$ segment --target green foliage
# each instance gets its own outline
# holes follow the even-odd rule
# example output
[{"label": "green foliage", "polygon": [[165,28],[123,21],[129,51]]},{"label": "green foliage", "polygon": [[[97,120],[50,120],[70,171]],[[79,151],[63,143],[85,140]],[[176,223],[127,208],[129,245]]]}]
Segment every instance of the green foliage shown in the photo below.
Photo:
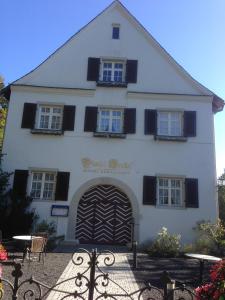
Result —
[{"label": "green foliage", "polygon": [[35,228],[35,232],[47,232],[49,236],[51,236],[55,235],[56,231],[56,226],[55,222],[52,222],[54,221],[48,223],[48,221],[46,220],[42,220],[41,222],[36,224]]},{"label": "green foliage", "polygon": [[208,221],[203,221],[197,222],[197,226],[193,229],[197,232],[198,236],[195,245],[195,247],[197,251],[202,253],[209,254],[221,255],[224,253],[225,249],[225,228],[221,220],[219,219],[214,223],[212,223]]},{"label": "green foliage", "polygon": [[219,217],[225,226],[225,173],[223,173],[218,179],[218,195],[219,211]]},{"label": "green foliage", "polygon": [[[7,100],[3,97],[0,96],[0,152],[1,152],[3,144],[4,131],[6,122],[7,112],[7,108],[8,104]],[[0,75],[0,91],[4,86],[3,79]]]},{"label": "green foliage", "polygon": [[158,234],[157,233],[157,238],[151,243],[147,250],[147,251],[150,256],[167,257],[173,257],[179,255],[180,249],[180,242],[181,236],[178,234],[170,234],[167,229],[168,228],[163,227],[162,228]]},{"label": "green foliage", "polygon": [[2,170],[2,159],[3,155],[0,153],[0,217],[0,229],[2,230],[4,238],[9,238],[14,235],[21,234],[28,234],[30,231],[36,218],[34,211],[30,211],[29,208],[32,200],[30,197],[18,198],[14,196],[11,190],[8,191],[9,181],[11,174]]}]

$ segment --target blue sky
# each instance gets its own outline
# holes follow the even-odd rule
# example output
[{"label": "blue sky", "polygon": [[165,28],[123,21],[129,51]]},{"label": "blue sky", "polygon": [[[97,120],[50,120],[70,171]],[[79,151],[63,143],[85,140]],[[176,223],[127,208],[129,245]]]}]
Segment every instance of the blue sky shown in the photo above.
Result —
[{"label": "blue sky", "polygon": [[[180,64],[197,80],[225,100],[225,0],[121,0],[127,8],[171,55]],[[5,85],[17,79],[34,68],[81,28],[112,2],[108,0],[32,0],[0,0],[1,18],[0,74],[5,78]],[[225,167],[225,111],[215,115],[216,151],[218,176]]]}]

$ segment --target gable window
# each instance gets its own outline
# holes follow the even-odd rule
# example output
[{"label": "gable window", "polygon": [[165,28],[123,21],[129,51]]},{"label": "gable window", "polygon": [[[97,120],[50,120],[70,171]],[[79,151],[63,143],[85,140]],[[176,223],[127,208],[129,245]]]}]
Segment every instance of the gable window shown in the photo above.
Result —
[{"label": "gable window", "polygon": [[103,61],[102,72],[102,81],[105,82],[115,82],[120,83],[124,82],[124,62],[117,62],[107,61]]},{"label": "gable window", "polygon": [[183,132],[182,125],[183,113],[179,112],[169,112],[159,111],[158,114],[158,135],[171,136],[181,136]]},{"label": "gable window", "polygon": [[33,172],[32,175],[31,181],[31,185],[30,196],[35,199],[41,199],[50,200],[54,200],[55,187],[56,183],[56,173],[52,172]]},{"label": "gable window", "polygon": [[98,115],[98,132],[120,133],[124,132],[123,131],[123,110],[121,109],[115,109],[103,108],[99,108]]},{"label": "gable window", "polygon": [[120,26],[118,25],[113,25],[112,30],[112,39],[119,39],[120,37]]},{"label": "gable window", "polygon": [[122,59],[100,58],[88,57],[87,76],[87,81],[96,81],[98,86],[111,87],[127,87],[127,83],[137,83],[138,60]]},{"label": "gable window", "polygon": [[182,196],[183,192],[183,181],[182,179],[168,178],[158,178],[157,192],[158,194],[158,204],[162,206],[174,206],[178,207],[183,205]]},{"label": "gable window", "polygon": [[62,128],[62,107],[54,106],[48,106],[40,105],[39,108],[38,117],[38,121],[37,128],[42,129],[57,130],[61,130]]}]

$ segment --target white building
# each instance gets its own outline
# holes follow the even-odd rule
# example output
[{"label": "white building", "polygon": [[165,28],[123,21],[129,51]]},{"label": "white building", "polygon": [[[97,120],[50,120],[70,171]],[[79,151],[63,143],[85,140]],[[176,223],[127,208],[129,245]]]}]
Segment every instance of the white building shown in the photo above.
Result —
[{"label": "white building", "polygon": [[132,239],[131,220],[135,222],[134,231],[135,239],[141,242],[154,237],[163,225],[174,233],[180,233],[184,242],[193,239],[193,226],[201,219],[214,221],[218,215],[217,208],[214,127],[214,113],[223,109],[224,102],[209,90],[196,81],[179,65],[172,58],[128,11],[120,2],[115,1],[35,69],[6,88],[5,93],[11,92],[3,151],[7,154],[4,163],[4,170],[15,172],[12,184],[18,195],[30,194],[33,198],[32,205],[41,218],[56,221],[58,234],[64,234],[67,240],[77,240],[85,242],[125,244]]}]

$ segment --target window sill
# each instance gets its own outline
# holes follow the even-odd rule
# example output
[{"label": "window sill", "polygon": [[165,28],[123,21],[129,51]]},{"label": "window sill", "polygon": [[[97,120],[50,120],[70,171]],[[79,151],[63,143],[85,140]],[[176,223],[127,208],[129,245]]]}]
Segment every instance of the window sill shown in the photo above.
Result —
[{"label": "window sill", "polygon": [[178,210],[183,210],[187,208],[184,206],[173,206],[169,205],[171,206],[167,205],[162,205],[158,204],[157,203],[156,208],[161,209],[171,209],[169,210],[173,209]]},{"label": "window sill", "polygon": [[55,203],[56,201],[54,199],[50,200],[51,199],[37,198],[32,198],[32,201],[35,202],[46,202],[44,203],[49,202],[50,202],[53,203],[51,202]]},{"label": "window sill", "polygon": [[113,82],[113,81],[111,82],[97,81],[97,86],[108,87],[117,87],[126,88],[127,86],[127,82]]},{"label": "window sill", "polygon": [[52,135],[63,135],[63,131],[61,130],[54,130],[38,129],[32,129],[31,132],[33,134],[37,134]]},{"label": "window sill", "polygon": [[164,141],[172,141],[181,142],[185,142],[187,141],[187,137],[181,136],[169,136],[159,135],[155,135],[155,140]]},{"label": "window sill", "polygon": [[126,134],[122,133],[114,133],[100,132],[96,132],[92,135],[94,135],[94,137],[98,137],[111,138],[119,138],[123,139],[126,138]]}]

